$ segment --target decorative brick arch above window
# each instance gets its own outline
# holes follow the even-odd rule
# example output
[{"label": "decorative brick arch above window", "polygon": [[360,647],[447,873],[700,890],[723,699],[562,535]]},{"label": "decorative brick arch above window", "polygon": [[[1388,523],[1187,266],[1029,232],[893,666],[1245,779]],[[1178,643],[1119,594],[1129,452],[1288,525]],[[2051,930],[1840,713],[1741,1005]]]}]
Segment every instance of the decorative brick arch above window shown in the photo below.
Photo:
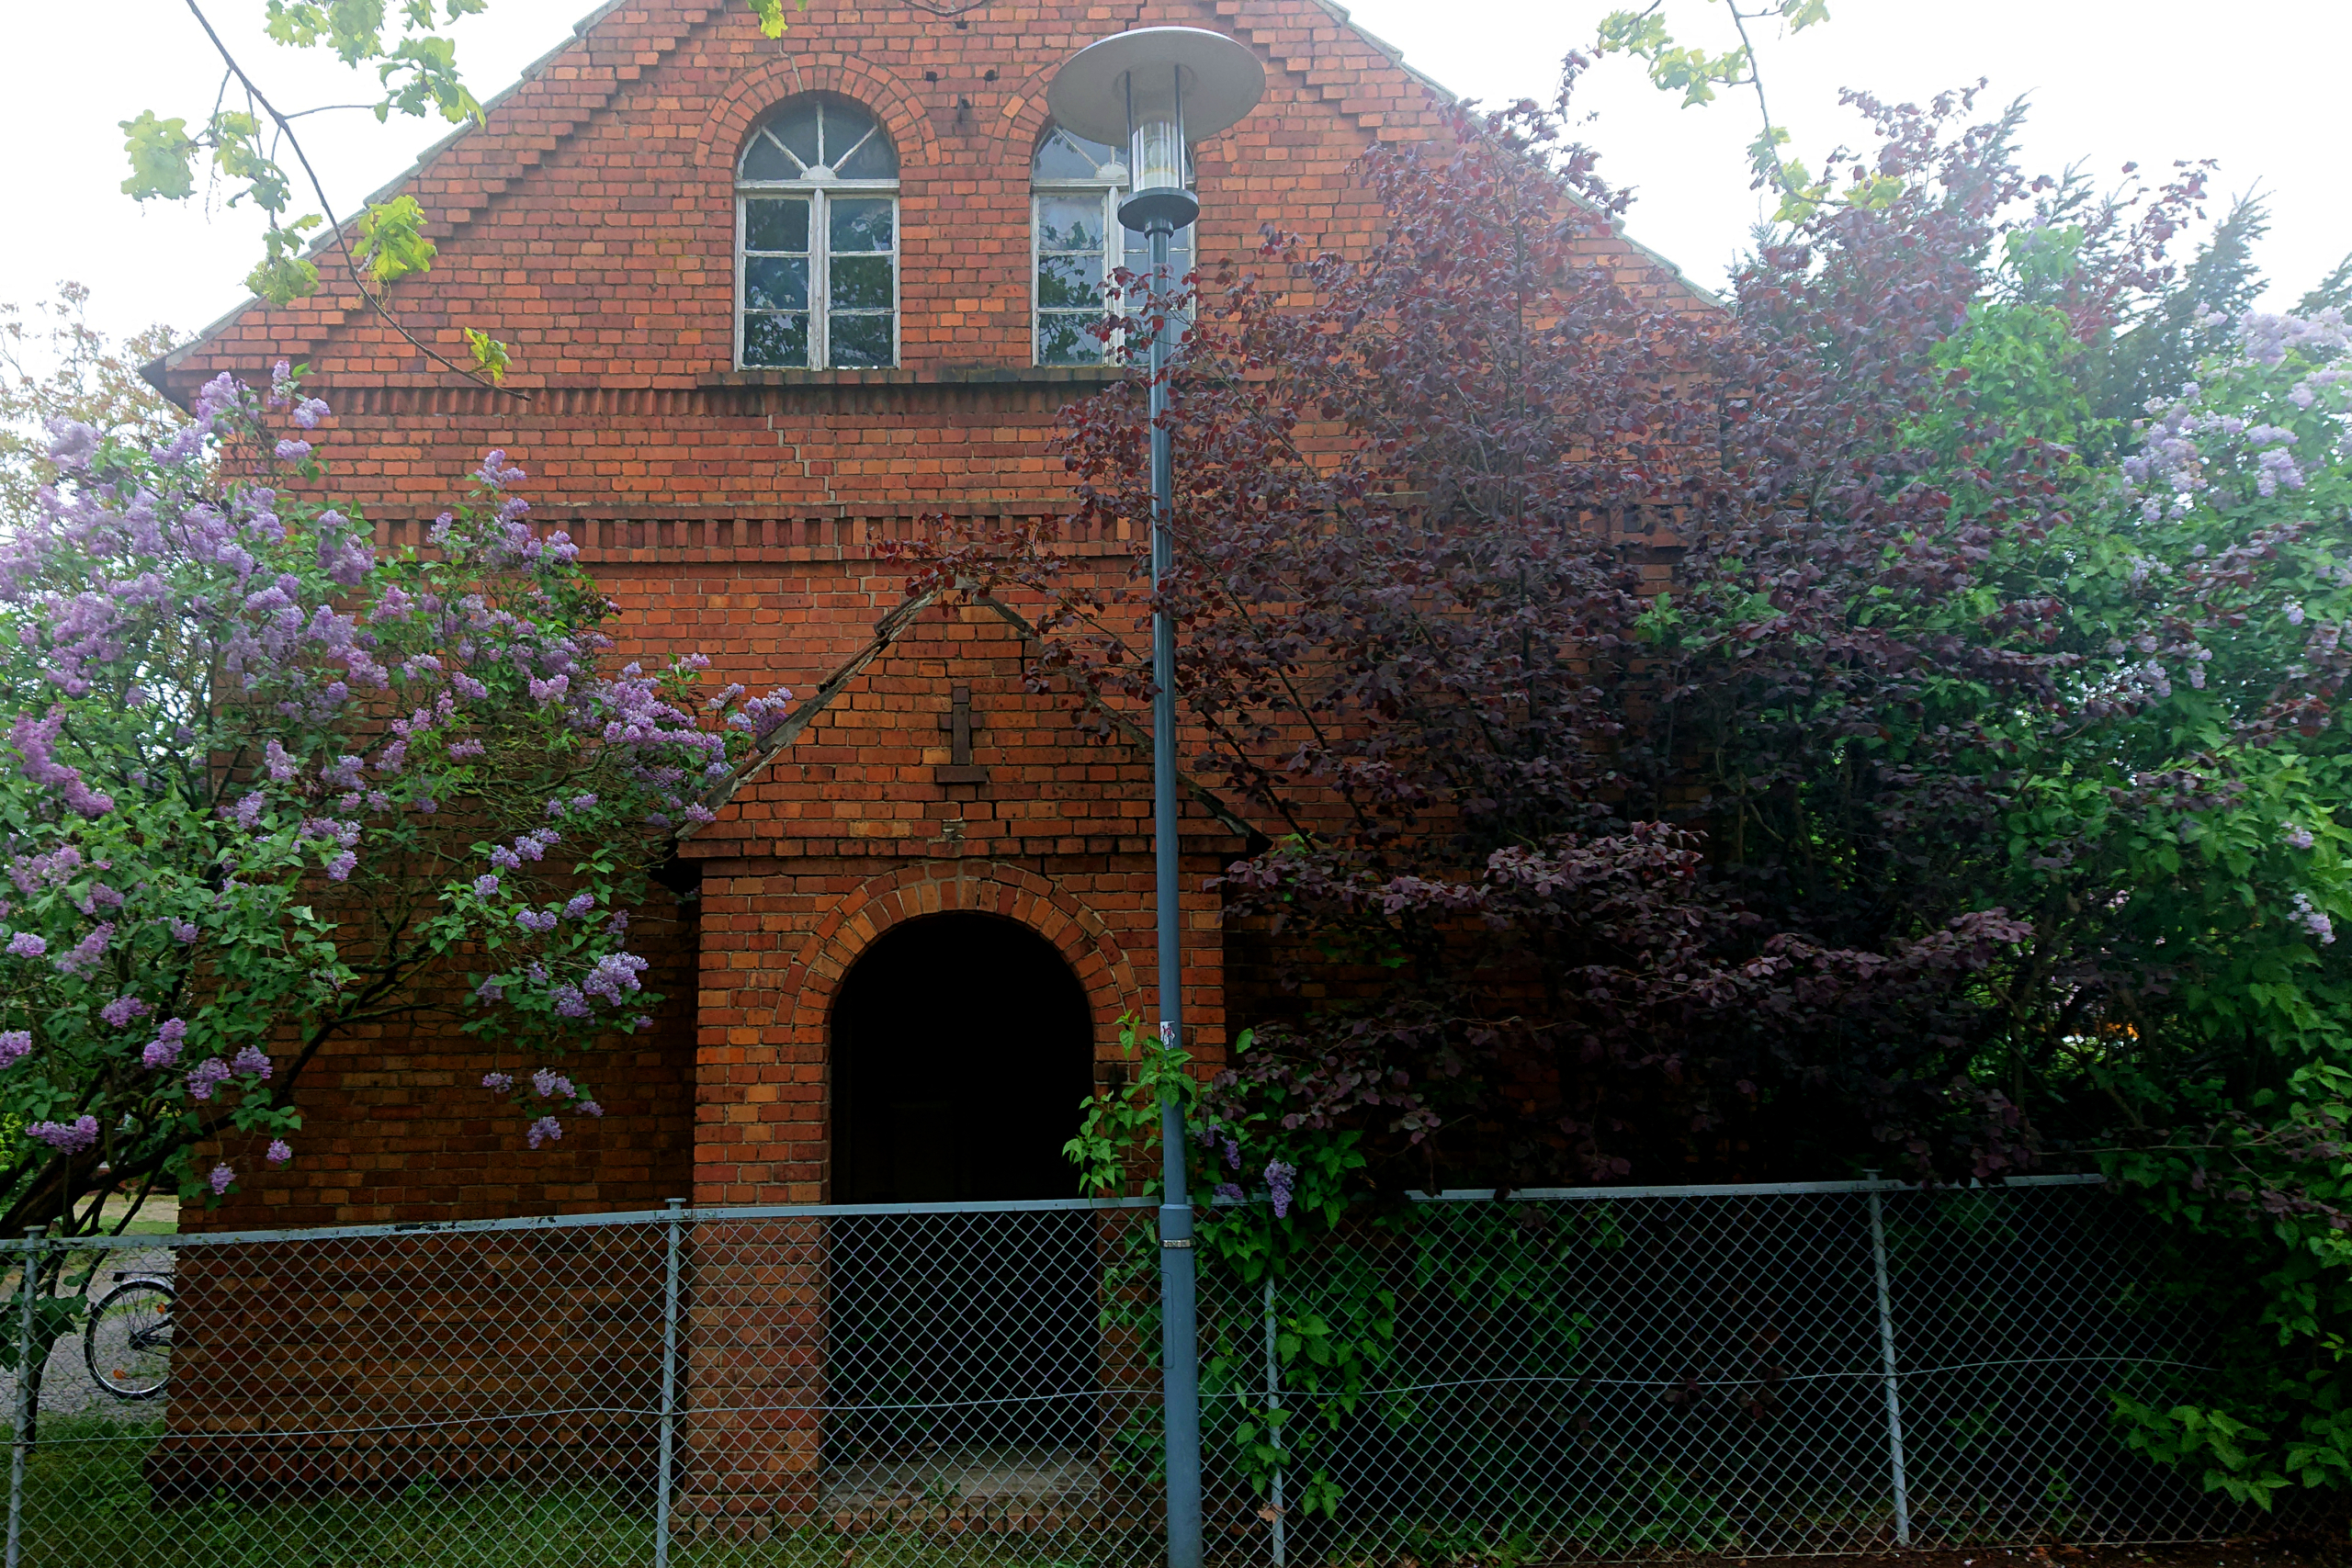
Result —
[{"label": "decorative brick arch above window", "polygon": [[[725,191],[752,130],[771,109],[786,99],[808,93],[829,93],[859,102],[878,118],[897,149],[902,170],[911,173],[937,167],[941,157],[932,120],[912,90],[895,75],[856,57],[820,51],[808,56],[777,58],[740,76],[714,100],[697,136],[697,161],[710,176],[714,194]],[[724,205],[723,194],[714,205]]]}]

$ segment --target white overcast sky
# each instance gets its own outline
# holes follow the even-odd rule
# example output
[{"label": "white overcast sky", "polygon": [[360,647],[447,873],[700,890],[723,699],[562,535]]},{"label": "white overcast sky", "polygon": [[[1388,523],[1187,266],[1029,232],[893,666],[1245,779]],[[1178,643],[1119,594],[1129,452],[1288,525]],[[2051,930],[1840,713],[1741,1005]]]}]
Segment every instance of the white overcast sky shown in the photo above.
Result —
[{"label": "white overcast sky", "polygon": [[[2104,177],[2132,160],[2159,171],[2176,158],[2218,158],[2220,193],[2258,185],[2271,195],[2275,226],[2259,256],[2274,281],[2271,302],[2285,305],[2352,247],[2352,211],[2345,200],[2346,96],[2325,83],[2352,47],[2352,3],[2326,0],[1832,0],[1830,24],[1765,45],[1773,107],[1810,157],[1859,130],[1836,106],[1840,86],[1866,86],[1889,98],[1918,97],[1985,77],[1994,101],[2025,94],[2034,106],[2024,146],[2032,165],[2052,170],[2078,159]],[[246,215],[193,204],[137,206],[122,195],[119,121],[146,107],[196,120],[210,107],[220,71],[183,0],[0,0],[10,86],[0,97],[0,143],[14,150],[4,186],[15,240],[0,249],[0,300],[31,301],[68,276],[91,285],[99,324],[122,332],[157,320],[191,332],[239,302],[258,226]],[[1758,211],[1741,156],[1755,125],[1745,96],[1685,111],[1621,59],[1602,63],[1580,101],[1600,117],[1579,132],[1603,152],[1603,174],[1640,193],[1627,228],[1704,284],[1715,283]],[[1589,43],[1606,0],[1364,0],[1352,14],[1446,87],[1489,102],[1551,96],[1561,55]],[[492,0],[488,12],[459,24],[460,62],[484,98],[563,38],[594,0]],[[345,206],[402,169],[445,126],[345,113],[305,120],[333,195]],[[357,99],[367,85],[330,61],[309,60],[258,40],[262,0],[207,0],[207,7],[282,108]],[[1711,0],[1668,0],[1686,40],[1729,47],[1728,20]],[[797,27],[821,28],[822,3]]]}]

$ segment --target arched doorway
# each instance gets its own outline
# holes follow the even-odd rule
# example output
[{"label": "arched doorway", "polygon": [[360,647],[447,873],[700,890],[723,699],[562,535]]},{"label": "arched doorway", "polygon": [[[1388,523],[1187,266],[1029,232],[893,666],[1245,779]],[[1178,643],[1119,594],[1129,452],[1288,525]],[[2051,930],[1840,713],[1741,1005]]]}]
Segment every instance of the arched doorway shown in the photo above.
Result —
[{"label": "arched doorway", "polygon": [[[1084,1211],[981,1208],[845,1214],[830,1224],[829,1404],[825,1438],[831,1506],[888,1508],[909,1495],[1027,1502],[1084,1472],[1096,1423],[1100,1300],[1093,1216]],[[1025,925],[993,915],[956,911],[915,919],[889,930],[861,954],[839,989],[831,1018],[834,1202],[844,1204],[978,1205],[1077,1196],[1077,1173],[1061,1151],[1077,1131],[1091,1079],[1092,1013],[1083,988],[1057,948]]]},{"label": "arched doorway", "polygon": [[908,921],[888,931],[864,952],[841,986],[831,1017],[833,1201],[844,1203],[974,1201],[1077,1196],[1076,1172],[1061,1150],[1076,1132],[1091,1080],[1091,1010],[1080,984],[1054,945],[1019,922],[991,915],[956,911]]}]

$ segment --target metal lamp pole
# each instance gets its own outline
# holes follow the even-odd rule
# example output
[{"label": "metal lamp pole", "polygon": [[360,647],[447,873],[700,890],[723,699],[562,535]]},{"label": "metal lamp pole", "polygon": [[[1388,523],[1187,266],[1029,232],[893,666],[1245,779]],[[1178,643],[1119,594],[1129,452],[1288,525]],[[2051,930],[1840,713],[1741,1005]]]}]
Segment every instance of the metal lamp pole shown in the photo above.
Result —
[{"label": "metal lamp pole", "polygon": [[[1172,460],[1165,377],[1171,346],[1166,286],[1173,234],[1198,216],[1188,173],[1192,138],[1220,133],[1247,117],[1263,94],[1264,68],[1246,47],[1226,35],[1192,28],[1134,28],[1096,42],[1064,62],[1047,89],[1048,107],[1061,128],[1102,143],[1126,141],[1131,193],[1119,205],[1120,222],[1148,238],[1151,273],[1147,306],[1152,329],[1148,349],[1151,505],[1150,565],[1156,602],[1172,573]],[[1170,1568],[1200,1568],[1202,1554],[1201,1458],[1193,1215],[1187,1186],[1185,1119],[1177,1089],[1170,1084],[1161,1100],[1162,1184],[1159,1227],[1168,1562]],[[1174,625],[1157,601],[1152,619],[1154,833],[1159,1036],[1163,1049],[1174,1050],[1183,1040]]]},{"label": "metal lamp pole", "polygon": [[[1173,1085],[1162,1090],[1163,1201],[1159,1212],[1168,1513],[1168,1558],[1170,1568],[1198,1568],[1202,1552],[1200,1448],[1193,1218],[1187,1183],[1187,1137],[1182,1105]],[[1158,603],[1152,619],[1154,837],[1160,1045],[1171,1051],[1183,1040],[1173,619]],[[1174,223],[1161,213],[1146,219],[1152,270],[1148,306],[1154,327],[1148,353],[1151,501],[1151,572],[1156,597],[1163,592],[1173,567],[1171,434],[1162,423],[1167,403],[1168,302],[1164,295]]]}]

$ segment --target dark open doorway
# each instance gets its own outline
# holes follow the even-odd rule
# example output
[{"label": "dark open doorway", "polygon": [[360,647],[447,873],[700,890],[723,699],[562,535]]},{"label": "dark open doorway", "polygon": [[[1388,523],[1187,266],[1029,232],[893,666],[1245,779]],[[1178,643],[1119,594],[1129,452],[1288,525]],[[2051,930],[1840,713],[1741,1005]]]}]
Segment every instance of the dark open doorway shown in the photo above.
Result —
[{"label": "dark open doorway", "polygon": [[[1091,1476],[1085,1456],[1099,1421],[1099,1287],[1094,1216],[1081,1210],[967,1210],[846,1215],[830,1225],[828,1488],[835,1507],[887,1510],[925,1495],[1036,1504]],[[954,912],[906,922],[869,946],[842,985],[831,1022],[834,1201],[850,1204],[954,1204],[1077,1197],[1077,1174],[1061,1151],[1077,1131],[1091,1079],[1092,1017],[1083,988],[1055,947],[1026,927],[994,916]]]},{"label": "dark open doorway", "polygon": [[832,1016],[834,1201],[852,1203],[963,1201],[1077,1196],[1075,1170],[1060,1151],[1076,1132],[1091,1077],[1091,1012],[1080,984],[1052,943],[1014,920],[976,913],[947,913],[910,921],[888,931],[861,956],[842,986]]}]

